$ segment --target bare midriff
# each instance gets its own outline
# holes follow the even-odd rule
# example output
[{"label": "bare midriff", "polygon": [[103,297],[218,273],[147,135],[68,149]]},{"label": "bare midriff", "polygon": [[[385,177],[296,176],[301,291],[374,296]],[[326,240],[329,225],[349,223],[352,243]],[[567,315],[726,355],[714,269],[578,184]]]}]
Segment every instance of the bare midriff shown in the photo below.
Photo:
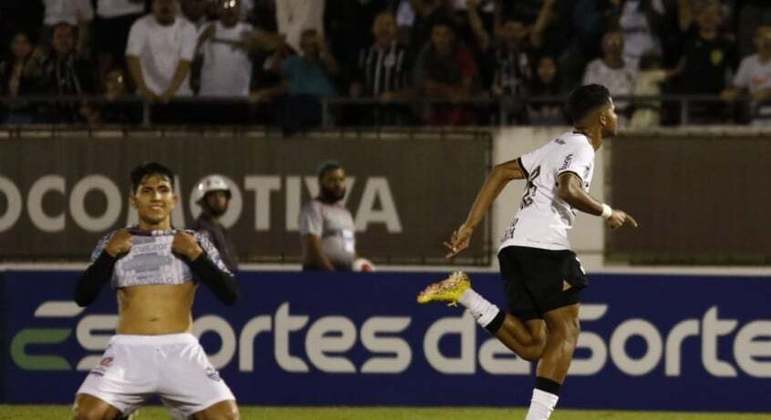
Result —
[{"label": "bare midriff", "polygon": [[119,310],[119,319],[117,329],[117,334],[142,335],[151,335],[172,334],[190,332],[192,327],[192,319],[191,308],[194,300],[196,285],[191,282],[175,285],[147,285],[122,288],[118,290],[117,295]]}]

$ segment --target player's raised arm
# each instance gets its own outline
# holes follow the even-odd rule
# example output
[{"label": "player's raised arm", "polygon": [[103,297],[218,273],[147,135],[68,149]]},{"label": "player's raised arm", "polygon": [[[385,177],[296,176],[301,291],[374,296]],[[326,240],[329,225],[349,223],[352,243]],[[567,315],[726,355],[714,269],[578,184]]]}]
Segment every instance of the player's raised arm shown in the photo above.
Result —
[{"label": "player's raised arm", "polygon": [[583,212],[597,216],[600,216],[607,220],[608,225],[613,229],[617,228],[625,224],[629,224],[635,228],[639,225],[632,216],[621,210],[613,209],[608,205],[600,202],[592,197],[584,190],[581,179],[575,172],[563,172],[558,179],[559,186],[558,193],[559,197],[573,207]]},{"label": "player's raised arm", "polygon": [[482,220],[492,204],[502,190],[510,181],[518,179],[524,179],[526,176],[526,172],[520,163],[520,159],[516,159],[495,166],[485,181],[478,194],[465,221],[458,229],[454,231],[450,240],[444,243],[449,252],[445,257],[452,258],[468,247],[473,231]]}]

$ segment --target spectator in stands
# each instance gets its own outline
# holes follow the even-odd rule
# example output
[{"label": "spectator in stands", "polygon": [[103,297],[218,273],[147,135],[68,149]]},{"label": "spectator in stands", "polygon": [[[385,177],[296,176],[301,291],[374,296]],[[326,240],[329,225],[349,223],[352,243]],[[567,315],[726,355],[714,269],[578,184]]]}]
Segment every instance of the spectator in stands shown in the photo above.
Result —
[{"label": "spectator in stands", "polygon": [[144,0],[96,0],[96,17],[94,25],[94,46],[98,67],[98,75],[102,84],[109,69],[125,66],[124,51],[125,53],[129,32],[134,22],[144,14],[145,6]]},{"label": "spectator in stands", "polygon": [[[32,55],[33,45],[27,33],[19,32],[13,36],[9,46],[9,52],[0,63],[0,96],[6,96],[12,98],[22,97],[33,89],[32,82],[26,75],[24,70]],[[33,122],[33,109],[26,105],[20,104],[9,104],[4,106],[0,121],[9,124],[24,124]]]},{"label": "spectator in stands", "polygon": [[432,39],[433,28],[437,22],[448,22],[448,9],[442,0],[410,0],[411,8],[414,14],[413,22],[410,28],[408,45],[412,48],[411,54],[417,55],[426,44]]},{"label": "spectator in stands", "polygon": [[140,123],[142,119],[142,105],[128,100],[127,99],[127,81],[124,72],[121,68],[110,69],[103,78],[103,85],[104,103],[90,104],[84,104],[80,111],[81,114],[90,125],[109,124],[127,125]]},{"label": "spectator in stands", "polygon": [[530,45],[541,54],[548,54],[556,57],[560,56],[570,43],[573,30],[572,20],[575,1],[543,0],[519,0],[508,2],[501,2],[501,16],[510,16],[519,21],[523,22],[529,30],[528,36]]},{"label": "spectator in stands", "polygon": [[[696,19],[693,26],[688,30],[682,56],[676,72],[679,76],[677,83],[680,92],[687,94],[696,94],[719,95],[726,87],[726,81],[727,75],[736,63],[734,43],[732,39],[722,33],[720,29],[723,15],[722,7],[719,2],[713,1],[696,11]],[[721,122],[724,112],[724,107],[722,103],[706,102],[691,102],[689,106],[689,122],[698,123]]]},{"label": "spectator in stands", "polygon": [[759,26],[756,32],[755,43],[757,53],[744,58],[741,63],[730,88],[725,90],[721,95],[725,100],[732,101],[737,99],[741,93],[750,93],[752,100],[752,112],[753,124],[760,125],[771,125],[771,105],[769,101],[771,97],[771,25]]},{"label": "spectator in stands", "polygon": [[[266,50],[274,50],[283,43],[278,36],[261,31],[256,31],[250,24],[239,21],[241,14],[241,0],[227,0],[220,3],[219,21],[207,25],[199,38],[199,49],[203,63],[201,71],[199,97],[225,97],[235,99],[246,99],[250,93],[252,70],[252,54],[259,49]],[[242,102],[229,104],[220,103],[205,107],[209,111],[201,113],[208,122],[219,122],[238,123],[248,119],[248,105]]]},{"label": "spectator in stands", "polygon": [[314,29],[309,29],[303,32],[301,39],[301,45],[302,55],[289,55],[282,59],[287,53],[286,49],[277,52],[272,59],[272,67],[282,75],[283,79],[280,85],[257,92],[253,95],[259,101],[271,100],[276,97],[280,97],[280,112],[278,116],[279,122],[285,134],[290,135],[299,130],[317,126],[322,123],[322,109],[321,102],[322,98],[335,96],[336,92],[332,79],[339,71],[338,64],[329,51],[321,35]]},{"label": "spectator in stands", "polygon": [[279,33],[285,36],[286,42],[296,51],[302,50],[301,42],[303,34],[308,30],[314,30],[321,37],[323,37],[324,26],[323,21],[325,6],[325,0],[276,0],[276,17]]},{"label": "spectator in stands", "polygon": [[[611,30],[604,35],[602,41],[603,56],[590,62],[586,68],[582,84],[600,84],[606,86],[614,97],[631,95],[635,85],[636,74],[634,66],[624,58],[624,39],[621,31]],[[615,102],[617,112],[621,118],[629,109],[629,101],[619,100]]]},{"label": "spectator in stands", "polygon": [[[52,49],[49,53],[44,55],[38,50],[28,64],[26,69],[27,77],[35,80],[36,88],[36,93],[54,96],[76,96],[94,93],[95,87],[93,68],[91,63],[77,56],[75,47],[77,42],[77,27],[67,23],[60,23],[53,26],[51,45]],[[66,100],[60,104],[49,104],[41,109],[43,122],[52,123],[70,123],[80,121],[79,104],[70,100]]]},{"label": "spectator in stands", "polygon": [[[496,23],[501,26],[499,15],[496,22],[497,4],[494,0],[454,0],[449,2],[450,16],[454,23],[458,39],[464,41],[473,53],[479,62],[483,59],[484,55],[490,48],[493,43],[489,33],[497,33]],[[484,75],[481,79],[487,81]],[[482,67],[479,71],[484,71]]]},{"label": "spectator in stands", "polygon": [[51,33],[54,27],[60,23],[65,23],[78,27],[78,42],[75,48],[76,53],[80,56],[86,56],[88,52],[90,36],[90,28],[94,15],[93,7],[90,0],[43,0],[45,8],[44,17],[44,25],[43,40],[47,41],[51,39]]},{"label": "spectator in stands", "polygon": [[[462,101],[471,99],[475,91],[478,74],[478,69],[471,53],[464,45],[457,40],[451,23],[447,20],[439,20],[434,23],[431,36],[431,40],[423,49],[417,59],[415,70],[415,86],[418,92],[428,98],[452,102]],[[469,124],[473,122],[473,115],[468,106],[456,105],[437,104],[429,107],[427,122],[434,125],[458,125]]]},{"label": "spectator in stands", "polygon": [[177,96],[190,96],[192,92],[188,82],[191,63],[194,57],[197,39],[195,27],[185,18],[178,16],[179,4],[174,0],[153,0],[151,13],[139,19],[132,25],[126,50],[126,59],[129,71],[138,93],[148,101],[165,103]]},{"label": "spectator in stands", "polygon": [[[563,125],[568,122],[563,111],[563,101],[560,96],[563,94],[561,81],[556,60],[553,56],[543,55],[535,60],[535,76],[528,86],[528,91],[530,95],[535,101],[528,102],[526,109],[527,113],[527,123],[534,125]],[[537,99],[540,97],[557,97],[549,100],[543,99]]]},{"label": "spectator in stands", "polygon": [[[350,97],[357,98],[363,97],[379,99],[385,102],[402,99],[408,99],[412,97],[414,92],[411,88],[410,77],[411,61],[406,47],[400,44],[397,39],[397,30],[395,18],[391,12],[386,11],[380,13],[375,19],[372,26],[372,32],[376,41],[368,48],[360,51],[352,82],[349,88]],[[366,115],[359,115],[358,120],[370,124],[397,124],[404,123],[408,115],[406,110],[402,107],[387,106],[374,108],[370,107]]]},{"label": "spectator in stands", "polygon": [[618,20],[618,26],[624,38],[624,45],[623,56],[626,63],[633,69],[637,70],[639,58],[650,49],[661,54],[660,36],[665,17],[664,0],[610,0],[610,4]]},{"label": "spectator in stands", "polygon": [[199,96],[213,96],[246,98],[249,92],[252,69],[248,40],[254,29],[250,24],[240,22],[240,0],[227,0],[220,3],[220,21],[207,24],[199,38],[199,51],[203,58],[203,66],[201,72],[201,88],[199,92]]},{"label": "spectator in stands", "polygon": [[303,271],[352,271],[353,263],[356,257],[355,224],[349,209],[345,208],[343,200],[346,194],[346,171],[338,162],[330,161],[321,165],[318,171],[319,196],[302,206],[299,218],[299,226],[303,255]]},{"label": "spectator in stands", "polygon": [[516,122],[523,122],[525,109],[523,99],[527,94],[527,86],[532,78],[532,51],[528,42],[528,36],[529,32],[524,23],[513,18],[506,18],[497,32],[494,42],[490,42],[490,38],[481,23],[481,19],[473,17],[474,13],[469,13],[477,43],[484,51],[482,70],[483,77],[489,75],[483,83],[493,98],[503,100],[506,108],[507,121],[513,118]]},{"label": "spectator in stands", "polygon": [[[337,81],[339,86],[348,88],[356,76],[356,67],[361,51],[370,47],[374,43],[372,28],[376,17],[381,13],[389,10],[389,4],[391,0],[369,0],[363,2],[359,0],[326,0],[324,19],[324,33],[331,52],[341,67],[341,72]],[[406,41],[400,44],[407,46]],[[352,37],[351,34],[358,34]]]}]

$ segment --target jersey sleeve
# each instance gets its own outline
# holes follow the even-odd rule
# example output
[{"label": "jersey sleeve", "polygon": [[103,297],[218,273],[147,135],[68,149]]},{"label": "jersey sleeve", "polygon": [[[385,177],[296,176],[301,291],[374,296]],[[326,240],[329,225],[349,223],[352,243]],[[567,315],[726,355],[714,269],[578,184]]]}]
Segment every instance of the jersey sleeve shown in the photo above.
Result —
[{"label": "jersey sleeve", "polygon": [[194,231],[193,234],[203,250],[211,261],[215,264],[218,269],[224,272],[232,275],[231,271],[228,268],[224,262],[218,250],[208,238],[207,236],[198,231]]},{"label": "jersey sleeve", "polygon": [[537,149],[527,153],[521,156],[517,159],[519,165],[524,172],[525,178],[528,179],[533,169],[536,165],[537,160],[536,155]]},{"label": "jersey sleeve", "polygon": [[90,258],[90,263],[94,263],[102,253],[111,239],[115,233],[115,230],[103,236],[98,242],[96,246],[92,252]]},{"label": "jersey sleeve", "polygon": [[594,149],[589,145],[587,144],[565,150],[561,158],[561,162],[557,170],[555,178],[558,178],[562,173],[569,172],[575,173],[580,178],[583,180],[588,176],[589,171],[593,164],[594,158]]},{"label": "jersey sleeve", "polygon": [[313,202],[309,202],[304,205],[299,216],[299,230],[302,235],[307,235],[309,234],[321,237],[323,232],[323,219],[320,207]]}]

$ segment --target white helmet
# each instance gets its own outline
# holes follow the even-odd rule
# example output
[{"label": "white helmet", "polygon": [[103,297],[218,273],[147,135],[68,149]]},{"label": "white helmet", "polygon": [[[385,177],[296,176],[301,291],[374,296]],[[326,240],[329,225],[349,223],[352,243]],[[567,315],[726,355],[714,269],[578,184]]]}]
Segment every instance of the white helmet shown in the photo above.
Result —
[{"label": "white helmet", "polygon": [[215,191],[225,191],[229,199],[231,195],[230,189],[223,176],[217,175],[209,175],[201,180],[197,185],[194,192],[194,202],[199,203],[204,198],[207,193]]}]

